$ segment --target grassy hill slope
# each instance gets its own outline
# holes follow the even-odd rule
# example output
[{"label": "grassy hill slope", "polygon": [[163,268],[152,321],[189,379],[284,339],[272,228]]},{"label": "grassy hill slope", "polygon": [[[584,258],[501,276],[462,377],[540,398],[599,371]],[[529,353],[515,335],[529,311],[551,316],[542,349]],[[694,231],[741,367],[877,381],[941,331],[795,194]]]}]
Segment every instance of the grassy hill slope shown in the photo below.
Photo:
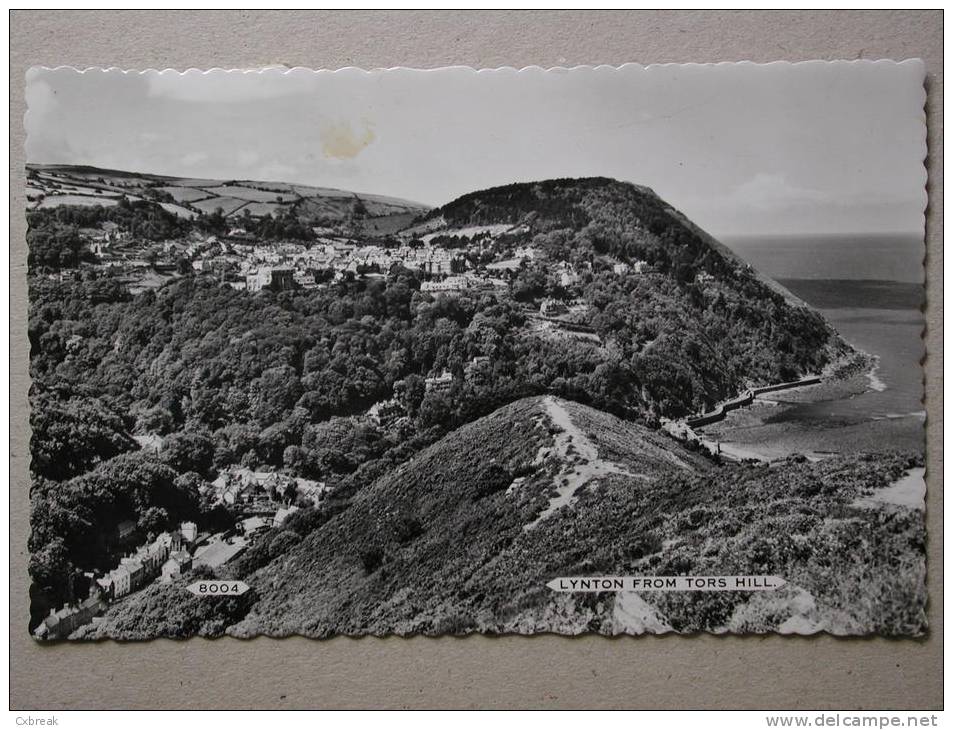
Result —
[{"label": "grassy hill slope", "polygon": [[397,198],[335,189],[268,181],[195,179],[67,165],[27,165],[29,207],[44,208],[60,205],[115,205],[123,195],[130,200],[154,200],[179,218],[189,218],[221,208],[225,216],[237,222],[246,214],[255,217],[291,213],[304,223],[332,223],[346,220],[356,211],[370,219],[382,219],[382,224],[376,228],[392,229],[394,216],[404,225],[428,210],[427,206]]},{"label": "grassy hill slope", "polygon": [[[923,540],[922,513],[898,508],[879,510],[858,506],[858,497],[883,487],[912,463],[899,456],[808,464],[793,462],[774,470],[736,466],[712,471],[706,461],[657,434],[572,402],[533,398],[517,402],[455,432],[357,496],[349,509],[317,529],[281,558],[246,578],[259,597],[247,615],[228,631],[236,635],[303,633],[307,635],[474,632],[640,633],[644,631],[749,630],[917,631],[923,629],[922,553],[908,547]],[[557,575],[668,575],[779,574],[791,584],[776,594],[718,593],[680,594],[555,594],[544,585]],[[861,583],[881,586],[872,605],[858,605],[851,597]],[[583,474],[571,499],[549,512],[563,485]]]}]

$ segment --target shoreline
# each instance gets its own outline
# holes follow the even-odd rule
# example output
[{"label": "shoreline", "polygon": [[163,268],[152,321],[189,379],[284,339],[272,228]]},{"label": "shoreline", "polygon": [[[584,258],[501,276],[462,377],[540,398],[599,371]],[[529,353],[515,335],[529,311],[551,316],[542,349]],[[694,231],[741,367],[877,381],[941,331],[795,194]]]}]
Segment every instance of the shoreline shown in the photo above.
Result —
[{"label": "shoreline", "polygon": [[[770,427],[769,419],[779,419],[787,411],[801,405],[846,399],[871,391],[883,392],[887,386],[874,374],[879,366],[879,357],[852,346],[850,351],[835,358],[823,368],[820,375],[806,376],[797,381],[747,389],[743,394],[724,401],[708,412],[691,415],[675,421],[663,421],[662,428],[679,440],[696,442],[711,454],[736,462],[757,461],[769,464],[799,452],[813,462],[840,452],[834,450],[800,449],[786,442],[782,433],[760,442],[740,441],[730,437],[740,432]],[[777,427],[783,429],[784,425],[779,422]],[[789,429],[792,436],[797,430]]]},{"label": "shoreline", "polygon": [[826,380],[816,386],[767,395],[757,399],[748,407],[734,411],[722,421],[700,429],[699,437],[724,453],[735,454],[736,459],[753,458],[768,464],[795,454],[816,460],[840,454],[882,451],[886,448],[922,453],[924,448],[923,411],[902,411],[885,415],[881,393],[893,391],[875,375],[881,358],[856,348],[852,353],[838,358],[824,369]]}]

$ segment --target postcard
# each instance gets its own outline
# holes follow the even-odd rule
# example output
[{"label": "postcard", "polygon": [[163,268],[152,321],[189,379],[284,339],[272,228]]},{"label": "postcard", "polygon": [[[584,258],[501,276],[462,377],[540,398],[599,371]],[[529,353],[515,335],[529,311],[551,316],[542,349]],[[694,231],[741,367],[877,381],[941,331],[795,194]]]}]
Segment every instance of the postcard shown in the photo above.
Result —
[{"label": "postcard", "polygon": [[37,640],[362,635],[758,633],[918,636],[926,632],[923,346],[925,167],[924,66],[916,60],[557,68],[201,71],[33,68],[27,78],[27,172],[31,371],[31,604],[22,623]]}]

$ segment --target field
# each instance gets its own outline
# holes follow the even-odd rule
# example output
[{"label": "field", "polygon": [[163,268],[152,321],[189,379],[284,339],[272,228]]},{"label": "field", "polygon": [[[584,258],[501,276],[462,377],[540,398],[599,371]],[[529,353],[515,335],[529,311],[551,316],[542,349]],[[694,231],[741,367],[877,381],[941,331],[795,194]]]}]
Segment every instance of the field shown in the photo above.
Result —
[{"label": "field", "polygon": [[73,205],[86,206],[93,205],[112,206],[118,203],[118,199],[101,196],[77,195],[68,194],[66,195],[48,195],[39,203],[38,207],[43,208],[51,208],[63,205]]},{"label": "field", "polygon": [[279,202],[277,198],[282,198],[286,200],[289,197],[287,193],[280,193],[269,191],[265,191],[247,187],[228,185],[221,185],[221,186],[205,188],[210,193],[218,196],[227,197],[234,197],[253,202],[265,203],[272,202]]},{"label": "field", "polygon": [[161,207],[167,211],[177,216],[190,219],[195,217],[197,214],[193,211],[179,205],[168,203],[160,203]]},{"label": "field", "polygon": [[246,201],[232,197],[216,197],[192,203],[193,207],[205,213],[213,213],[216,209],[221,208],[224,214],[228,215],[234,212],[246,204]]},{"label": "field", "polygon": [[[366,232],[373,236],[393,234],[426,210],[424,206],[385,196],[357,194],[343,190],[291,183],[170,177],[82,167],[27,165],[28,193],[36,207],[48,208],[60,205],[114,205],[122,195],[134,201],[154,197],[156,193],[172,197],[161,202],[163,209],[183,219],[194,219],[198,213],[210,214],[220,207],[225,216],[242,216],[246,210],[257,219],[289,210],[304,225],[349,219],[360,202],[363,207],[362,215],[374,220],[366,226]],[[47,198],[41,202],[36,202],[41,195]]]},{"label": "field", "polygon": [[336,198],[353,198],[354,194],[350,192],[331,188],[325,188],[303,185],[295,185],[288,186],[300,196],[308,198],[313,197]]},{"label": "field", "polygon": [[189,203],[213,196],[201,189],[191,187],[179,186],[168,186],[157,189],[172,195],[177,203]]},{"label": "field", "polygon": [[362,228],[364,233],[374,236],[379,236],[392,235],[406,228],[419,214],[415,212],[408,213],[398,213],[368,218],[364,220]]},{"label": "field", "polygon": [[236,216],[244,215],[246,209],[253,216],[259,217],[271,214],[276,214],[281,210],[290,207],[287,203],[282,204],[274,202],[249,202],[229,215]]},{"label": "field", "polygon": [[301,201],[296,208],[300,215],[315,218],[325,218],[339,220],[346,218],[352,211],[355,198],[330,197],[332,198],[307,198]]}]

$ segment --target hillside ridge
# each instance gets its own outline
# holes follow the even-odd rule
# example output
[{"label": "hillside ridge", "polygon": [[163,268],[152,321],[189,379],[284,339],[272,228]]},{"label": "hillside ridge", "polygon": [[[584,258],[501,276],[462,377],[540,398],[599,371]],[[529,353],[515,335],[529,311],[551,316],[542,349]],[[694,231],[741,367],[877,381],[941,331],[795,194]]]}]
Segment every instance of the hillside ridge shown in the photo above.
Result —
[{"label": "hillside ridge", "polygon": [[396,197],[283,181],[268,181],[240,178],[194,178],[101,168],[85,165],[39,164],[27,163],[28,201],[38,208],[64,204],[79,205],[112,205],[123,195],[131,200],[148,199],[159,203],[169,212],[183,218],[189,218],[221,208],[226,217],[239,218],[247,210],[253,218],[290,210],[301,220],[321,221],[343,219],[360,203],[371,217],[410,213],[407,221],[430,210],[430,206]]}]

